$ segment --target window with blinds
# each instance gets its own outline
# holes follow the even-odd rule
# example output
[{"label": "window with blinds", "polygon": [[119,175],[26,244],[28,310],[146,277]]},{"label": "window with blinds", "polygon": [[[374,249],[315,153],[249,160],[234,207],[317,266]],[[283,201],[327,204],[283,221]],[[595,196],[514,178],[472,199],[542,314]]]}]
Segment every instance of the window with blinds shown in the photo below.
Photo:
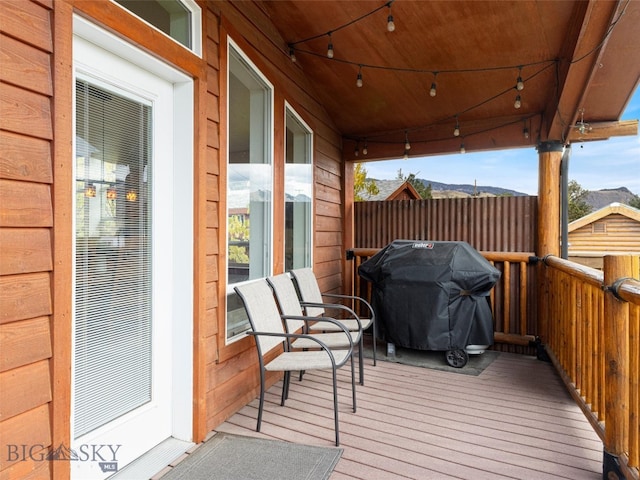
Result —
[{"label": "window with blinds", "polygon": [[151,145],[151,106],[143,100],[79,79],[76,83],[75,266],[75,303],[74,438],[79,437],[150,401],[152,394],[151,349],[152,329],[151,276],[151,186],[152,182]]}]

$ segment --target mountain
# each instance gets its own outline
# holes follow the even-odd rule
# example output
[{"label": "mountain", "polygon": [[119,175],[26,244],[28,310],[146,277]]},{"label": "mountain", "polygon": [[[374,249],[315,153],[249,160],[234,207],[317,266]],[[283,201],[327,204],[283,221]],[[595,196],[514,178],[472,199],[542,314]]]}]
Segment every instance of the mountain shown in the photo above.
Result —
[{"label": "mountain", "polygon": [[[431,185],[433,198],[458,198],[470,196],[495,196],[502,195],[527,196],[528,194],[504,188],[491,186],[480,186],[468,184],[449,184],[423,179],[417,179],[427,187]],[[621,187],[614,189],[604,189],[593,191],[589,191],[584,200],[592,207],[593,211],[597,210],[615,202],[629,205],[628,204],[636,195],[625,187]],[[391,191],[397,187],[397,180],[381,180],[373,179],[380,188],[381,193],[391,188]]]},{"label": "mountain", "polygon": [[615,189],[605,189],[594,191],[589,191],[585,198],[586,203],[592,207],[594,211],[604,207],[615,202],[626,204],[628,205],[630,200],[636,196],[625,187],[620,187]]},{"label": "mountain", "polygon": [[[495,196],[509,194],[515,196],[527,196],[527,194],[513,190],[490,186],[479,186],[467,184],[449,184],[422,179],[417,179],[427,187],[431,184],[433,198],[448,198],[470,196]],[[392,185],[393,188],[396,188],[397,180],[386,180],[370,179],[375,181],[380,190],[387,188],[387,184]]]},{"label": "mountain", "polygon": [[527,196],[527,194],[513,190],[498,187],[488,186],[482,186],[467,184],[448,184],[422,179],[418,179],[426,186],[431,185],[433,193],[440,191],[452,191],[463,192],[471,196],[485,194],[496,195],[494,196],[509,194],[515,196]]}]

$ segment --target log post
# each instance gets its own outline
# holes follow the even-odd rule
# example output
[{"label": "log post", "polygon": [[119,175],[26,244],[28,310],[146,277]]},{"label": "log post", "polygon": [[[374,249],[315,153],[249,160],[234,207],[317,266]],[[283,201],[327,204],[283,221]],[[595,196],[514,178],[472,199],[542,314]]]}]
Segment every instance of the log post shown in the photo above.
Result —
[{"label": "log post", "polygon": [[604,259],[604,281],[605,285],[604,308],[604,344],[605,366],[605,427],[603,479],[625,479],[620,470],[618,457],[625,452],[628,446],[629,394],[629,304],[617,296],[617,288],[623,279],[630,277],[633,272],[632,257],[628,255],[622,256],[606,255]]},{"label": "log post", "polygon": [[[544,257],[548,255],[560,256],[560,174],[564,145],[560,142],[543,142],[538,145],[539,163],[538,214],[538,226],[536,252],[539,257]],[[549,330],[547,324],[549,320],[548,303],[548,283],[544,275],[545,267],[541,264],[538,273],[538,334],[547,343]]]}]

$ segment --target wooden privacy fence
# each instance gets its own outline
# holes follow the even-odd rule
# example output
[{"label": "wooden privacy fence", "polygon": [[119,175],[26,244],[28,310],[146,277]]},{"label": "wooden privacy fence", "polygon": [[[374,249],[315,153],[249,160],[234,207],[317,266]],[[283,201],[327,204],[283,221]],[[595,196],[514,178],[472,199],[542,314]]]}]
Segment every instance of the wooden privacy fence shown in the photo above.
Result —
[{"label": "wooden privacy fence", "polygon": [[446,199],[382,201],[354,202],[354,227],[355,233],[354,248],[382,248],[397,239],[444,241],[465,241],[479,251],[509,252],[537,252],[535,243],[537,228],[537,196],[519,196],[515,197],[478,197]]},{"label": "wooden privacy fence", "polygon": [[573,396],[603,441],[605,453],[603,478],[617,478],[638,479],[640,464],[640,388],[638,382],[640,363],[640,258],[629,256],[605,256],[603,272],[552,256],[544,258],[545,268],[540,272],[544,311],[540,311],[544,324],[540,326],[548,355],[560,373]]},{"label": "wooden privacy fence", "polygon": [[[537,348],[535,342],[538,333],[536,322],[537,315],[536,280],[536,271],[535,264],[537,260],[533,253],[511,252],[481,252],[483,256],[493,264],[502,273],[500,279],[491,292],[491,304],[494,317],[494,339],[498,344],[494,346],[495,350],[534,354]],[[362,263],[381,249],[367,249],[357,248],[348,250],[347,257],[352,260],[353,274],[353,280],[352,291],[366,299],[371,300],[371,284],[358,276],[357,270]]]}]

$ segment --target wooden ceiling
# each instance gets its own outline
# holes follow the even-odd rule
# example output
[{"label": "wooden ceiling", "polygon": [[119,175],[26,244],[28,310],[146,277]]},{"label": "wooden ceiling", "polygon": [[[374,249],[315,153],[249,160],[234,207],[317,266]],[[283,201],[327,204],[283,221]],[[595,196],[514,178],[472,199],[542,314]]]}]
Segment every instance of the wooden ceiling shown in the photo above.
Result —
[{"label": "wooden ceiling", "polygon": [[[541,141],[586,141],[621,134],[637,134],[637,122],[617,123],[640,79],[640,1],[506,0],[386,1],[281,0],[256,2],[270,17],[284,41],[283,49],[292,46],[297,64],[313,84],[317,95],[344,138],[344,160],[371,160],[403,157],[406,137],[411,145],[409,156],[459,152],[462,143],[467,151],[536,146]],[[388,15],[393,15],[395,31],[387,31]],[[334,47],[334,59],[327,58],[329,39]],[[518,75],[525,81],[521,92],[515,88]],[[355,86],[359,70],[362,75],[362,87]],[[436,82],[436,96],[430,96],[431,83]],[[461,135],[453,136],[457,118]],[[513,107],[518,94],[521,98],[521,108]],[[585,125],[582,129],[575,127],[578,121]],[[366,142],[368,154],[361,153]],[[353,154],[358,146],[359,158]]]}]

